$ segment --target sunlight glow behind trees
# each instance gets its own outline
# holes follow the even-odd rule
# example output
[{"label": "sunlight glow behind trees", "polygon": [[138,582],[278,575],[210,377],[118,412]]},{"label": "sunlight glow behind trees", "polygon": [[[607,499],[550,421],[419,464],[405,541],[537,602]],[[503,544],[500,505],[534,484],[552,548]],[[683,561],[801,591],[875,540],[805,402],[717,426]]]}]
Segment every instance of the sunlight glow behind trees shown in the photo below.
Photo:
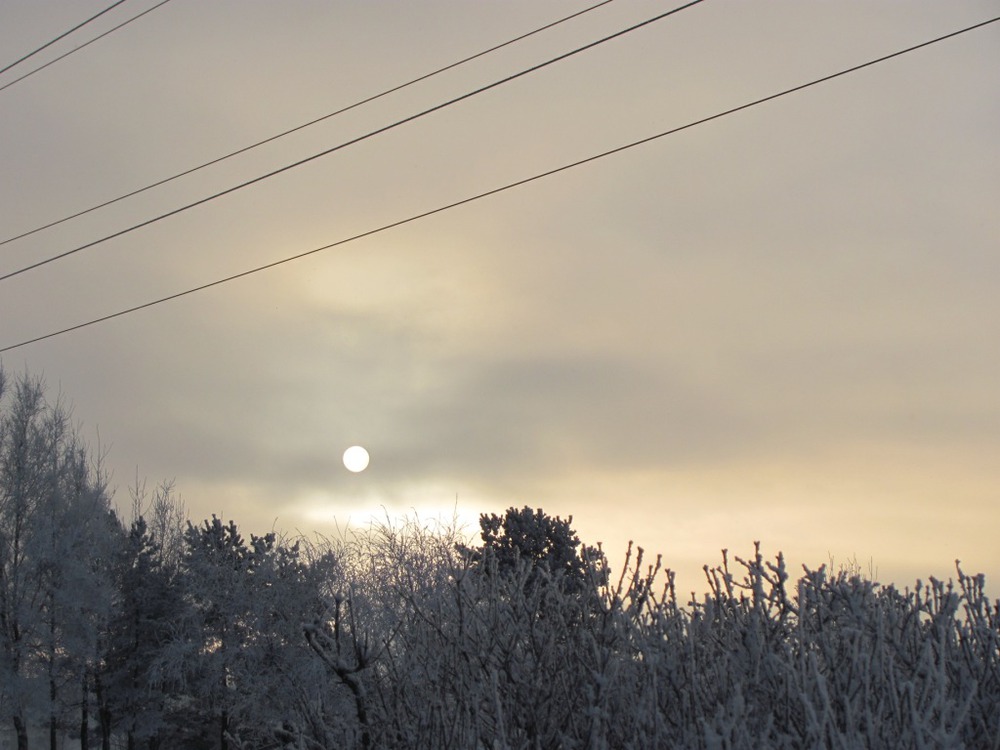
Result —
[{"label": "sunlight glow behind trees", "polygon": [[43,382],[24,374],[9,387],[0,373],[0,716],[21,750],[30,750],[43,728],[53,749],[68,737],[73,746],[217,749],[614,747],[989,747],[1000,735],[1000,603],[984,595],[985,579],[957,570],[957,581],[934,580],[902,590],[866,579],[858,569],[806,569],[794,580],[781,554],[768,561],[759,547],[746,559],[723,552],[721,565],[705,567],[707,593],[679,598],[673,571],[630,545],[622,568],[613,570],[602,550],[584,546],[568,521],[529,507],[480,516],[481,545],[469,543],[455,526],[386,522],[331,539],[243,535],[234,520],[188,521],[170,483],[149,494],[137,482],[127,522],[114,509],[101,466],[70,427],[67,407],[46,401]]}]

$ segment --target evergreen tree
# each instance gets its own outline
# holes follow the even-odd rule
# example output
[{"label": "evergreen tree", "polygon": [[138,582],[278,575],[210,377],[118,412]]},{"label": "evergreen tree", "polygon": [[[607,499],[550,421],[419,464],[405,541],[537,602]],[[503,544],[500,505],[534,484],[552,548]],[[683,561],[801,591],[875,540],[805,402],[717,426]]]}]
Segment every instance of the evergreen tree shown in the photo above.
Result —
[{"label": "evergreen tree", "polygon": [[141,746],[156,748],[165,729],[171,694],[177,687],[177,681],[164,677],[158,668],[164,651],[174,638],[176,623],[185,621],[185,603],[176,580],[163,560],[161,545],[148,528],[144,518],[140,515],[132,523],[115,560],[117,591],[116,611],[108,629],[106,663],[99,696],[103,745],[109,744],[113,725],[124,732],[128,750]]},{"label": "evergreen tree", "polygon": [[530,585],[537,583],[540,571],[559,580],[566,591],[580,592],[594,588],[589,580],[592,571],[597,569],[593,564],[603,557],[597,549],[584,546],[571,526],[572,516],[566,520],[548,515],[542,510],[526,506],[521,509],[509,508],[502,517],[492,514],[481,514],[480,519],[482,546],[477,548],[458,545],[459,551],[468,557],[472,565],[483,572],[496,571],[498,575],[509,576],[521,571],[526,571],[526,583]]},{"label": "evergreen tree", "polygon": [[[214,727],[206,736],[213,746],[225,750],[234,745],[263,743],[279,726],[294,721],[302,695],[314,685],[317,668],[308,651],[302,624],[318,617],[324,605],[318,591],[321,583],[301,558],[299,546],[282,544],[273,533],[262,536],[251,535],[248,545],[233,522],[224,523],[214,516],[200,526],[188,525],[182,577],[186,599],[191,603],[185,673],[192,700],[189,707],[191,722]],[[197,738],[188,738],[189,744],[203,741]]]}]

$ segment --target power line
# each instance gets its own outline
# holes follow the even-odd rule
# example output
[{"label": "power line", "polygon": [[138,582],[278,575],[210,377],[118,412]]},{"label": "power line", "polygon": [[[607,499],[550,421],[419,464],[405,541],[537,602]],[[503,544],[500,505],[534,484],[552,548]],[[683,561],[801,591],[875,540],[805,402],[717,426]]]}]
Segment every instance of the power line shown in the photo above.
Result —
[{"label": "power line", "polygon": [[0,91],[4,90],[77,52],[148,14],[171,1],[169,0],[161,0],[160,2],[117,25],[88,41],[78,46],[42,65],[1,86]]},{"label": "power line", "polygon": [[613,0],[602,1],[576,12],[482,51],[361,100],[319,117],[231,152],[96,205],[1,241],[0,246],[13,242],[135,196],[279,139],[359,107],[472,61],[587,13],[612,2]]},{"label": "power line", "polygon": [[701,0],[692,0],[686,4],[660,14],[578,48],[479,88],[350,140],[221,191],[90,242],[17,269],[0,276],[0,282],[64,258],[188,210],[262,181],[363,141],[512,81],[663,19],[705,1]]},{"label": "power line", "polygon": [[80,23],[34,50],[0,69],[0,75],[35,55],[103,15],[127,0],[118,0],[93,16]]},{"label": "power line", "polygon": [[538,174],[378,227],[344,239],[182,291],[2,348],[0,354],[35,343],[120,317],[289,263],[317,253],[389,230],[551,176],[695,127],[855,72],[988,25],[1000,21],[1000,15],[988,20],[811,81],[715,114]]}]

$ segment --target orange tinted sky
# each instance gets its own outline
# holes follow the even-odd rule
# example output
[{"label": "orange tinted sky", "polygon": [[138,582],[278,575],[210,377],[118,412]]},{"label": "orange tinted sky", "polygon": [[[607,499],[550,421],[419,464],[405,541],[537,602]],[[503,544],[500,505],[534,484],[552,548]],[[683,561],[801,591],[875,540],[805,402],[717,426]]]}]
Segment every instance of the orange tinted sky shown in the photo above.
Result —
[{"label": "orange tinted sky", "polygon": [[[195,519],[217,512],[249,529],[322,529],[387,513],[475,515],[524,503],[569,516],[586,542],[602,540],[614,560],[632,537],[680,571],[682,589],[701,588],[697,571],[724,547],[749,555],[755,538],[801,563],[872,561],[882,581],[951,575],[954,560],[1000,581],[1000,211],[1000,23],[828,83],[553,177],[179,301],[1,355],[7,370],[40,372],[69,398],[90,442],[99,427],[122,499],[137,470],[152,481],[173,477]],[[317,161],[0,284],[0,347],[325,244],[680,125],[992,17],[994,2],[707,2],[668,19]],[[268,137],[584,8],[567,2],[174,2],[0,93],[1,225],[7,238]],[[555,29],[162,188],[0,248],[4,273],[155,216],[398,120],[662,12],[672,4],[617,0]],[[0,9],[0,63],[14,60],[108,3],[13,1]],[[149,6],[129,3],[0,78],[2,84]],[[353,476],[339,463],[343,449],[356,442],[372,451],[370,469]]]}]

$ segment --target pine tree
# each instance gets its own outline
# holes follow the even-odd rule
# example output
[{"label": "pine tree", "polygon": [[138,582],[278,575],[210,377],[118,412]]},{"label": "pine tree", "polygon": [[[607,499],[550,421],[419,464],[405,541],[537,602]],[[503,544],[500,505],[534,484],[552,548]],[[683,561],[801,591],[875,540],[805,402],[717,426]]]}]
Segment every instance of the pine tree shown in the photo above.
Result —
[{"label": "pine tree", "polygon": [[102,677],[102,692],[100,697],[102,737],[106,743],[110,737],[112,725],[116,723],[125,734],[127,747],[131,750],[141,743],[154,748],[165,727],[169,698],[173,684],[157,671],[165,650],[174,637],[176,623],[184,620],[184,602],[177,582],[164,562],[159,542],[148,529],[145,519],[140,515],[132,523],[115,559],[117,590],[116,610],[107,635],[106,669]]},{"label": "pine tree", "polygon": [[533,585],[538,582],[540,574],[558,578],[565,591],[582,592],[592,588],[591,572],[598,568],[593,564],[601,559],[601,553],[593,548],[582,546],[579,538],[571,527],[572,516],[566,520],[548,515],[542,510],[526,506],[522,509],[509,508],[502,517],[492,514],[481,514],[480,519],[482,546],[477,548],[458,545],[459,551],[467,556],[476,568],[486,573],[495,570],[498,575],[509,576],[527,568],[526,584]]}]

